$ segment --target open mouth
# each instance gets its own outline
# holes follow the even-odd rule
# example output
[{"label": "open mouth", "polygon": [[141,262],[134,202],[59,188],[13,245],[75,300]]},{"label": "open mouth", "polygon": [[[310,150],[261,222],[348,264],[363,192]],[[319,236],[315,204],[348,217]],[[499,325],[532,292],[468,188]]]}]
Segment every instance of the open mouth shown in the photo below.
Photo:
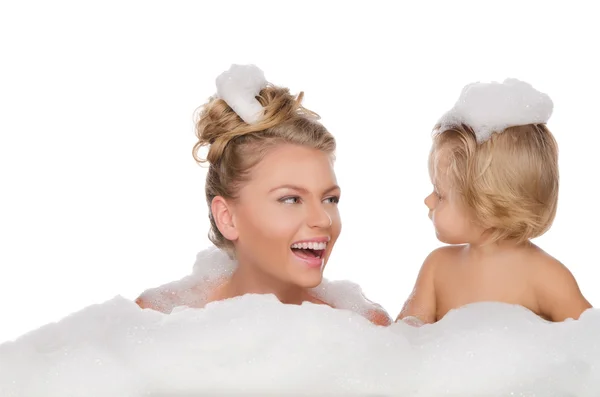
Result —
[{"label": "open mouth", "polygon": [[291,246],[291,250],[293,251],[295,255],[302,259],[311,260],[320,259],[324,259],[325,250],[328,243],[320,242],[305,242],[303,243],[296,243]]}]

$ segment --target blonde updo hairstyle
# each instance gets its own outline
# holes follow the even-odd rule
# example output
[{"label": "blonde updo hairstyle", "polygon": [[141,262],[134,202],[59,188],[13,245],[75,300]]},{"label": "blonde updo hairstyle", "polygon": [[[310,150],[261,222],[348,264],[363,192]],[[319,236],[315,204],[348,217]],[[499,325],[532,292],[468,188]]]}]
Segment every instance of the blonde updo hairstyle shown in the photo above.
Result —
[{"label": "blonde updo hairstyle", "polygon": [[[291,95],[288,89],[268,84],[256,98],[264,110],[262,117],[257,123],[249,124],[243,121],[222,98],[212,97],[199,110],[195,128],[195,132],[198,140],[193,149],[194,159],[200,164],[209,163],[205,189],[211,227],[209,233],[210,240],[218,247],[228,253],[231,257],[235,257],[232,242],[226,239],[218,229],[210,209],[213,199],[218,196],[228,199],[235,199],[242,184],[248,180],[250,172],[273,147],[280,144],[293,144],[321,150],[333,156],[336,148],[335,139],[320,122],[318,115],[302,106],[303,92],[296,96]],[[204,147],[208,147],[208,155],[203,159],[198,153]]]}]

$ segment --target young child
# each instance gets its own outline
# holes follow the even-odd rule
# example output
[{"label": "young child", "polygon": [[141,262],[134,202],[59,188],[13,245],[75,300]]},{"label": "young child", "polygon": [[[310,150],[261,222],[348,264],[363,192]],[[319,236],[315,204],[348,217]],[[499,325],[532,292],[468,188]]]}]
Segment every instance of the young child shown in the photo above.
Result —
[{"label": "young child", "polygon": [[451,310],[473,302],[492,301],[521,305],[547,320],[557,322],[570,318],[576,319],[592,305],[584,298],[571,272],[557,260],[532,243],[530,239],[540,236],[550,228],[556,213],[559,177],[557,144],[546,124],[552,113],[553,105],[551,99],[528,84],[514,79],[508,79],[501,83],[476,83],[465,86],[455,106],[441,118],[435,128],[429,162],[433,191],[425,200],[438,240],[449,245],[433,251],[424,261],[413,290],[397,319],[414,325],[437,322]]}]

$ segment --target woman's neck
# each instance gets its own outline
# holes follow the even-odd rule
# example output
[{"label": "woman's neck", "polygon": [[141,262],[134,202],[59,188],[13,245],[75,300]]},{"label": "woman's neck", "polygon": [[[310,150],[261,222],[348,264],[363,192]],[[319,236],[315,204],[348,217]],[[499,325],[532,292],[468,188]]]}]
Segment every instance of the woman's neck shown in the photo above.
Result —
[{"label": "woman's neck", "polygon": [[224,295],[222,299],[240,296],[246,294],[274,294],[282,303],[289,304],[300,304],[305,301],[312,301],[311,297],[306,289],[295,285],[283,282],[261,271],[255,267],[245,266],[240,264],[233,274],[231,278],[222,286],[220,295]]}]

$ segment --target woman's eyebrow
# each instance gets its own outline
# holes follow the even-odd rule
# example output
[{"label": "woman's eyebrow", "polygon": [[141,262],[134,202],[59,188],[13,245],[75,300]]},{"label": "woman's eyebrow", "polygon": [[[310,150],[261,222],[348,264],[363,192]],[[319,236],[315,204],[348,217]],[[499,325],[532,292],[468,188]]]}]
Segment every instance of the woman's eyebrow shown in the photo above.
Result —
[{"label": "woman's eyebrow", "polygon": [[[284,189],[289,189],[304,193],[308,193],[308,189],[305,188],[300,186],[289,184],[284,184],[271,189],[268,193],[273,192],[277,190]],[[324,191],[323,193],[326,194],[336,190],[341,190],[339,186],[337,185],[333,185]]]}]

